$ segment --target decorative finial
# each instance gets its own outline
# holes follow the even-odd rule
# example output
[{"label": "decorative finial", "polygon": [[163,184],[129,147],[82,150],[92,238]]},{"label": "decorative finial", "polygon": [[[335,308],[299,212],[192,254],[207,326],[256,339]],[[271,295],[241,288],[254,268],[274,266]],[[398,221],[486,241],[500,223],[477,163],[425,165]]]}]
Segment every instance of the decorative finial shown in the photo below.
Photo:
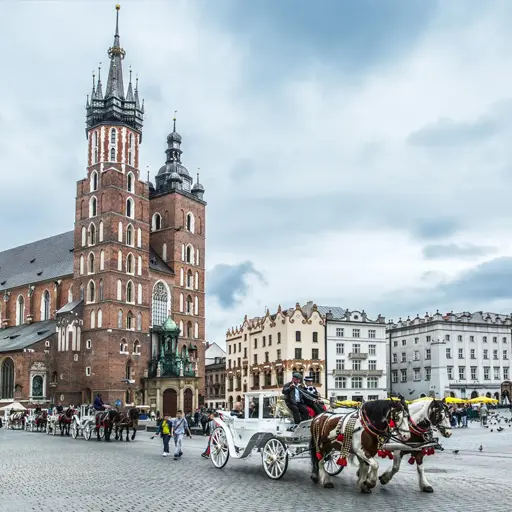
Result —
[{"label": "decorative finial", "polygon": [[92,80],[93,90],[95,87],[95,73],[93,69],[92,76]]},{"label": "decorative finial", "polygon": [[138,90],[138,80],[139,82],[138,74],[136,74],[136,90]]},{"label": "decorative finial", "polygon": [[176,132],[176,115],[178,111],[176,110],[174,111],[173,124],[173,131]]},{"label": "decorative finial", "polygon": [[129,83],[133,82],[132,81],[132,73],[131,64],[129,67]]},{"label": "decorative finial", "polygon": [[116,4],[115,8],[118,12],[120,10],[121,6],[120,4]]},{"label": "decorative finial", "polygon": [[200,176],[200,172],[199,174],[200,168],[198,167],[197,177],[197,181],[198,185],[200,182],[200,178],[199,180]]}]

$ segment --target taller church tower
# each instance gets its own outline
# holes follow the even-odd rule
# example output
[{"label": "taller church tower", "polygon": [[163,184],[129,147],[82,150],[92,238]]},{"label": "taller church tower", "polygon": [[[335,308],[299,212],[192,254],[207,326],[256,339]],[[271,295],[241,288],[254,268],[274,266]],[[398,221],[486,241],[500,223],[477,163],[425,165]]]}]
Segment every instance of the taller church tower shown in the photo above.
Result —
[{"label": "taller church tower", "polygon": [[74,252],[74,271],[73,300],[84,299],[82,342],[78,349],[84,378],[84,401],[99,392],[106,402],[121,399],[126,403],[132,403],[150,356],[149,339],[151,289],[149,272],[150,260],[149,237],[149,223],[150,217],[148,184],[140,180],[139,161],[139,149],[142,139],[144,105],[139,102],[138,82],[133,86],[130,72],[128,87],[125,92],[122,65],[126,54],[120,44],[119,27],[119,5],[117,5],[115,34],[112,47],[108,51],[110,62],[107,84],[104,92],[99,69],[97,83],[93,77],[92,93],[86,104],[87,177],[77,183]]}]

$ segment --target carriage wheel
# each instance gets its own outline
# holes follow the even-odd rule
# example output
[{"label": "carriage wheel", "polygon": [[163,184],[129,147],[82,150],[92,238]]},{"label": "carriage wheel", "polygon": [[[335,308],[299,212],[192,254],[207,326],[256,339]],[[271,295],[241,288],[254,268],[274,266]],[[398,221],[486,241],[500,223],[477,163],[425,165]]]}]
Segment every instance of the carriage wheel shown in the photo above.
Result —
[{"label": "carriage wheel", "polygon": [[339,452],[333,451],[329,454],[328,454],[324,460],[324,467],[326,472],[331,476],[335,476],[339,474],[343,470],[343,466],[338,466],[337,462],[340,457],[341,453]]},{"label": "carriage wheel", "polygon": [[287,470],[288,464],[288,454],[287,449],[283,442],[276,438],[271,438],[264,445],[262,453],[262,461],[265,472],[269,478],[277,480],[283,477]]},{"label": "carriage wheel", "polygon": [[83,430],[83,434],[85,439],[88,441],[91,439],[91,435],[92,435],[91,429],[89,424],[87,424]]},{"label": "carriage wheel", "polygon": [[211,437],[210,444],[210,459],[212,463],[216,468],[220,469],[224,467],[227,463],[229,459],[229,450],[228,446],[226,433],[222,427],[217,427],[214,431]]},{"label": "carriage wheel", "polygon": [[77,425],[75,424],[77,423],[73,423],[73,425],[71,427],[71,434],[73,439],[76,439],[78,436],[78,430],[79,430]]}]

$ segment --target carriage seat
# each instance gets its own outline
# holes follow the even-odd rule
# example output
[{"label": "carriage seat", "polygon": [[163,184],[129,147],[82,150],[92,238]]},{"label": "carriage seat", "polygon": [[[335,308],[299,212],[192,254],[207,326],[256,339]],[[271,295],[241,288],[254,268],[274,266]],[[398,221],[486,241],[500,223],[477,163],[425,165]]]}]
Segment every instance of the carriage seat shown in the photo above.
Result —
[{"label": "carriage seat", "polygon": [[[284,395],[281,395],[277,400],[276,408],[278,413],[280,417],[289,418],[293,421],[293,414],[286,404]],[[309,418],[314,418],[315,414],[314,410],[307,406],[306,407],[308,411]]]}]

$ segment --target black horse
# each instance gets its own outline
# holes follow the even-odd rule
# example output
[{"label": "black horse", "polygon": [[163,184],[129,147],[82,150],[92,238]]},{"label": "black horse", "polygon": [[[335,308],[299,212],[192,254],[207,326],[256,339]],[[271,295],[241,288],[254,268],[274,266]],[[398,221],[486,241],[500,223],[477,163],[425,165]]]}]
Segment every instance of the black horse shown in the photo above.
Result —
[{"label": "black horse", "polygon": [[58,419],[59,429],[62,437],[65,433],[68,437],[70,434],[70,428],[72,421],[74,409],[69,406],[63,413],[59,414]]},{"label": "black horse", "polygon": [[95,428],[97,436],[97,441],[101,441],[100,430],[103,427],[105,441],[109,443],[111,436],[112,432],[114,429],[114,425],[121,420],[121,415],[117,410],[113,409],[109,409],[108,411],[98,413],[96,416],[96,421]]},{"label": "black horse", "polygon": [[126,428],[126,437],[125,441],[128,442],[129,440],[129,431],[131,427],[133,429],[133,433],[131,438],[132,442],[135,438],[138,425],[139,417],[140,413],[137,408],[130,408],[127,413],[120,414],[120,420],[115,422],[115,439],[123,441],[123,432]]}]

